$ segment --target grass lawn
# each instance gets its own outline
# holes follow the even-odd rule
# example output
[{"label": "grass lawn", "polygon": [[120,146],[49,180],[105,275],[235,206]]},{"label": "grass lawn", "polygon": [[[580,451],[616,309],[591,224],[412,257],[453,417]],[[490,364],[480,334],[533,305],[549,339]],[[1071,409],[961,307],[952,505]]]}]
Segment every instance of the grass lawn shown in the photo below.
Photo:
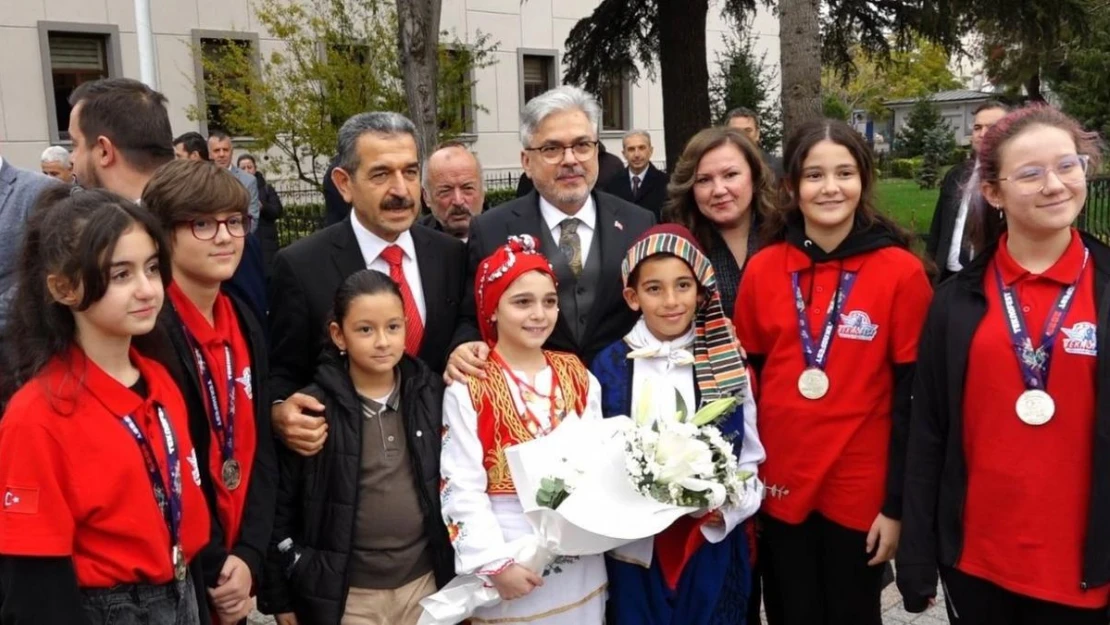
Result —
[{"label": "grass lawn", "polygon": [[876,187],[876,203],[879,210],[893,218],[904,227],[915,233],[927,233],[929,228],[939,192],[939,188],[929,189],[920,189],[915,181],[906,179],[881,179]]}]

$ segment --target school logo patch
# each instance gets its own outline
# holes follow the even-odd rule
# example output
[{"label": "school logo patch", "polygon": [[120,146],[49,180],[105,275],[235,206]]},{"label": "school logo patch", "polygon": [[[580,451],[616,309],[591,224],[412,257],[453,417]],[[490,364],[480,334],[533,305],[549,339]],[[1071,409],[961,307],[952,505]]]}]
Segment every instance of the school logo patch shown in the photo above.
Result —
[{"label": "school logo patch", "polygon": [[244,367],[241,376],[235,380],[242,386],[244,392],[249,399],[253,400],[252,378],[251,367]]},{"label": "school logo patch", "polygon": [[192,449],[187,457],[187,460],[191,468],[191,476],[196,486],[201,486],[201,475],[198,461],[196,455],[195,447],[194,449]]},{"label": "school logo patch", "polygon": [[1094,357],[1097,356],[1097,327],[1094,323],[1086,322],[1077,322],[1070,328],[1061,328],[1066,337],[1063,341],[1063,349],[1070,354]]},{"label": "school logo patch", "polygon": [[878,332],[879,326],[871,322],[869,315],[865,312],[859,310],[840,315],[840,324],[838,327],[837,334],[839,338],[867,341],[872,341],[876,336]]},{"label": "school logo patch", "polygon": [[39,502],[39,489],[33,488],[9,487],[5,489],[3,497],[3,511],[6,512],[24,514],[34,514],[38,512]]}]

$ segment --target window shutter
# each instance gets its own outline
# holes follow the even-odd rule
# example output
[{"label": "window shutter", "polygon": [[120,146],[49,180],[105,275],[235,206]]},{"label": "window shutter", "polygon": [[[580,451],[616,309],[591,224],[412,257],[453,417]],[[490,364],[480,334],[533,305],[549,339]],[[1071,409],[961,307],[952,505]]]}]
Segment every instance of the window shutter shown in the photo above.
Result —
[{"label": "window shutter", "polygon": [[547,80],[547,74],[544,63],[542,58],[536,57],[524,57],[523,68],[524,80],[525,84],[546,84]]},{"label": "window shutter", "polygon": [[49,43],[52,69],[59,70],[73,70],[103,72],[106,66],[103,38],[90,36],[71,36],[50,34]]}]

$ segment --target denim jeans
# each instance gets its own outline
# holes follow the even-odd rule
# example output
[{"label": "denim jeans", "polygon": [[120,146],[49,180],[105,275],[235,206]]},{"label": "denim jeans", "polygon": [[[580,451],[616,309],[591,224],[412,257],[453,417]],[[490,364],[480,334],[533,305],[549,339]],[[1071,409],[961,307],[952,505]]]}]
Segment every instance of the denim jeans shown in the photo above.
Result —
[{"label": "denim jeans", "polygon": [[123,585],[107,589],[82,590],[84,610],[92,625],[201,625],[198,613],[197,600],[191,576],[180,582],[174,581],[164,585]]}]

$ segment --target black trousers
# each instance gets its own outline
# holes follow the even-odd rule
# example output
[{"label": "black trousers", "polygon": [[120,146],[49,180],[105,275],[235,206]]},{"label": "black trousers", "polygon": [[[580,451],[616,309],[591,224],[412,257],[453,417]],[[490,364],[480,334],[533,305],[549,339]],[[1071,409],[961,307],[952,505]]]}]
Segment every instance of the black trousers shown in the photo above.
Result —
[{"label": "black trousers", "polygon": [[941,569],[941,576],[944,583],[950,620],[953,625],[1107,625],[1110,620],[1106,609],[1082,609],[1036,599],[1011,592],[980,578],[965,574],[955,569],[946,567]]},{"label": "black trousers", "polygon": [[883,566],[867,566],[870,556],[866,552],[866,533],[845,528],[814,512],[802,525],[786,524],[767,515],[761,515],[763,531],[762,538],[761,568],[765,591],[771,590],[778,600],[783,625],[882,625],[881,600]]}]

